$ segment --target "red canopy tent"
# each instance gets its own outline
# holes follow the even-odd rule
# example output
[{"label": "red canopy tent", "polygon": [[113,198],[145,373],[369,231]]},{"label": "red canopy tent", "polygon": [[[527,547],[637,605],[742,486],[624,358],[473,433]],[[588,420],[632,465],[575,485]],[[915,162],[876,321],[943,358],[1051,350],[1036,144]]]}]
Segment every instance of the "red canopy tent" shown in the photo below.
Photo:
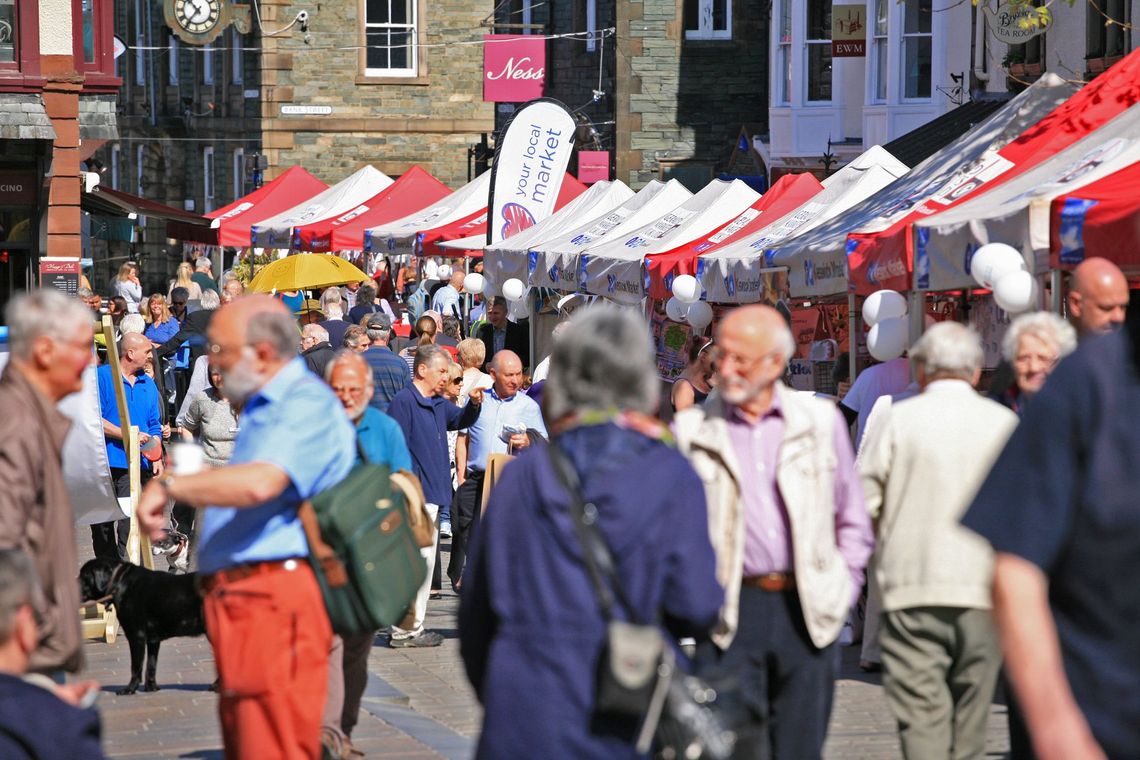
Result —
[{"label": "red canopy tent", "polygon": [[301,203],[326,189],[327,185],[300,166],[293,166],[268,183],[228,205],[206,214],[213,221],[212,226],[213,239],[195,241],[224,246],[243,247],[251,246],[250,229],[251,225],[274,216]]},{"label": "red canopy tent", "polygon": [[[920,202],[913,211],[883,231],[872,233],[854,233],[848,236],[847,250],[849,274],[854,291],[863,296],[883,288],[907,291],[911,289],[913,268],[912,222],[947,209],[1018,176],[1101,126],[1140,100],[1140,50],[1136,50],[1086,85],[1040,121],[997,152],[1013,166],[989,181],[967,186],[950,203],[932,208]],[[885,267],[880,264],[902,261],[905,267]],[[899,274],[883,275],[898,268]]]},{"label": "red canopy tent", "polygon": [[401,218],[433,204],[452,192],[449,188],[419,166],[413,166],[382,192],[340,217],[322,220],[294,228],[294,239],[300,239],[299,251],[324,252],[346,250],[362,250],[364,230]]},{"label": "red canopy tent", "polygon": [[[482,249],[469,250],[442,248],[439,243],[480,235],[485,235],[487,231],[487,208],[447,225],[421,231],[416,237],[416,254],[422,256],[442,256],[453,257],[462,255],[482,257]],[[556,203],[555,212],[587,190],[586,186],[567,173],[564,177]]]},{"label": "red canopy tent", "polygon": [[1140,273],[1140,201],[1135,192],[1140,185],[1140,162],[1053,200],[1051,207],[1050,230],[1050,268],[1072,268],[1088,257],[1105,257],[1130,274]]},{"label": "red canopy tent", "polygon": [[706,235],[670,250],[646,256],[646,266],[651,278],[649,296],[659,299],[669,298],[672,278],[678,274],[695,274],[699,256],[720,246],[743,239],[803,204],[823,189],[822,184],[810,173],[783,175],[742,214]]}]

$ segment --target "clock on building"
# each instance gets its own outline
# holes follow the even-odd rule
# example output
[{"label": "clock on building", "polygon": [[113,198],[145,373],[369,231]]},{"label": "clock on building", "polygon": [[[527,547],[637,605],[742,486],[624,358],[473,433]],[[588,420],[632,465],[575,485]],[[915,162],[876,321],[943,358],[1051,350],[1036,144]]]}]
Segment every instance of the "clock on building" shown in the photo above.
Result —
[{"label": "clock on building", "polygon": [[164,0],[164,13],[167,23],[182,40],[190,44],[203,45],[212,42],[231,23],[231,6],[229,0]]}]

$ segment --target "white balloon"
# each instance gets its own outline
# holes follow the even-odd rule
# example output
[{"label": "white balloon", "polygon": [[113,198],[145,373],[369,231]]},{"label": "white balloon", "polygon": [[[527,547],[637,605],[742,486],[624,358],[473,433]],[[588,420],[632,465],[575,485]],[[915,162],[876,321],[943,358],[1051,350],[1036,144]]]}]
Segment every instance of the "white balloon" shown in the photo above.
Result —
[{"label": "white balloon", "polygon": [[888,361],[901,356],[908,346],[909,328],[907,320],[901,317],[894,317],[880,321],[872,326],[867,337],[867,347],[872,356],[879,361]]},{"label": "white balloon", "polygon": [[712,322],[713,316],[713,311],[711,306],[707,302],[701,301],[696,301],[688,306],[686,316],[687,320],[692,327],[699,332],[704,330]]},{"label": "white balloon", "polygon": [[526,290],[525,284],[519,278],[510,278],[503,283],[502,288],[502,295],[509,301],[517,301],[524,297]]},{"label": "white balloon", "polygon": [[1009,314],[1018,314],[1031,310],[1037,305],[1038,287],[1035,277],[1027,271],[1020,270],[1006,273],[998,280],[993,289],[994,298],[998,305]]},{"label": "white balloon", "polygon": [[484,291],[485,283],[483,275],[476,272],[471,272],[466,275],[463,282],[463,288],[465,292],[472,294],[480,294]]},{"label": "white balloon", "polygon": [[423,270],[423,275],[425,279],[433,280],[438,279],[438,264],[433,260],[429,259],[424,263]]},{"label": "white balloon", "polygon": [[865,325],[873,326],[882,320],[906,316],[907,311],[907,303],[905,297],[893,290],[881,290],[873,293],[865,299],[862,309],[862,314]]},{"label": "white balloon", "polygon": [[990,243],[980,247],[974,254],[970,263],[971,274],[981,287],[992,290],[1005,273],[1026,269],[1022,254],[1015,248],[1005,243]]},{"label": "white balloon", "polygon": [[691,304],[699,301],[701,294],[701,288],[699,283],[696,278],[691,275],[683,274],[675,277],[673,281],[672,288],[673,295],[680,301],[687,304]]},{"label": "white balloon", "polygon": [[452,271],[451,267],[448,265],[440,265],[437,269],[437,275],[438,279],[442,280],[446,280],[450,278]]},{"label": "white balloon", "polygon": [[665,308],[667,317],[674,322],[681,322],[685,321],[688,305],[679,301],[676,297],[671,297],[666,301]]}]

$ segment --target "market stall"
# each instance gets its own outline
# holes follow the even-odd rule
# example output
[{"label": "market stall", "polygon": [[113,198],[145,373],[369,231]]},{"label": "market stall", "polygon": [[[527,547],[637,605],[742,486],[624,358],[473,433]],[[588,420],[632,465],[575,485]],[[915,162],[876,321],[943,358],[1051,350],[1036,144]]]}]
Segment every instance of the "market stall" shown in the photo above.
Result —
[{"label": "market stall", "polygon": [[372,166],[366,165],[345,179],[302,203],[252,225],[250,235],[252,245],[268,248],[289,248],[294,245],[293,232],[295,227],[327,219],[334,219],[352,210],[393,184],[393,180],[385,174]]}]

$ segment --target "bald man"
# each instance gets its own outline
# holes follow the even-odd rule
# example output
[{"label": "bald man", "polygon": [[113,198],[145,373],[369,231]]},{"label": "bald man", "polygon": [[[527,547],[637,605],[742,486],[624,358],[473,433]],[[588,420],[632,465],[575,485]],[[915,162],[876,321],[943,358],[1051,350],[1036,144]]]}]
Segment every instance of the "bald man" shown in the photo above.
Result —
[{"label": "bald man", "polygon": [[1128,283],[1120,268],[1106,258],[1094,257],[1085,260],[1074,269],[1071,276],[1068,300],[1069,318],[1082,339],[1091,335],[1102,334],[1116,331],[1123,325],[1129,301]]},{"label": "bald man", "polygon": [[821,758],[838,667],[837,639],[861,588],[873,541],[845,421],[834,405],[790,390],[780,382],[796,344],[784,318],[769,306],[746,306],[730,312],[716,331],[717,392],[701,407],[687,408],[673,418],[677,442],[704,481],[719,581],[725,589],[725,605],[711,640],[698,647],[697,666],[709,675],[732,674],[740,679],[747,723],[739,730],[735,757],[780,760],[811,760]]},{"label": "bald man", "polygon": [[224,467],[152,481],[144,490],[138,506],[140,528],[155,538],[161,536],[168,499],[202,508],[198,564],[207,627],[220,681],[219,708],[226,758],[317,758],[320,753],[320,730],[332,633],[319,588],[307,560],[308,546],[298,512],[300,504],[343,480],[356,459],[353,427],[335,393],[297,356],[298,332],[293,317],[281,302],[263,294],[241,297],[218,309],[208,328],[208,362],[223,375],[223,395],[243,411],[231,461]]},{"label": "bald man", "polygon": [[[151,341],[139,333],[129,333],[122,336],[118,344],[120,375],[118,381],[123,385],[130,425],[139,427],[139,447],[160,445],[162,434],[160,396],[156,383],[143,371],[151,350]],[[123,426],[115,393],[115,380],[110,363],[98,367],[97,377],[103,429],[110,473],[118,497],[130,497],[129,464],[125,448]],[[129,519],[124,519],[91,525],[94,554],[98,558],[127,561],[126,547],[129,530]],[[162,460],[151,461],[143,456],[140,460],[143,483],[164,470]],[[150,437],[155,437],[159,440],[150,445]]]}]

